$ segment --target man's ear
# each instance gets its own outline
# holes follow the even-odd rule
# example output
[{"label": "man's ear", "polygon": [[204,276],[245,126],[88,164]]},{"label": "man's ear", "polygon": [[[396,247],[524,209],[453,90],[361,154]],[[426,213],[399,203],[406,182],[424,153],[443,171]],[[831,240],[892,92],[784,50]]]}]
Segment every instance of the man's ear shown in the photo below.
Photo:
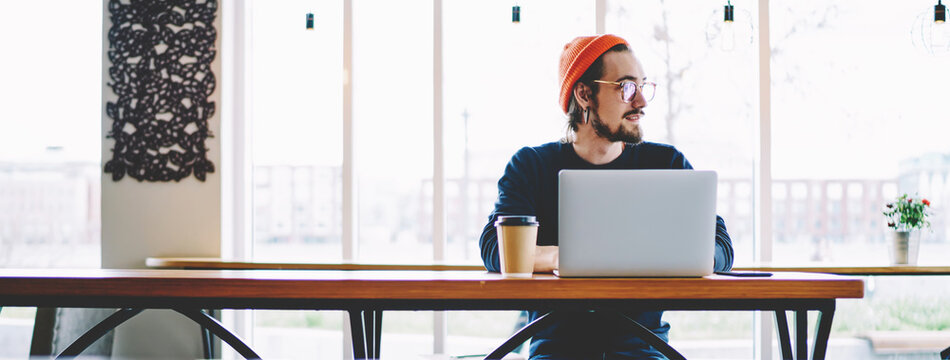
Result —
[{"label": "man's ear", "polygon": [[578,105],[583,109],[588,108],[592,94],[591,88],[585,84],[581,82],[577,82],[574,87],[573,91],[573,95]]}]

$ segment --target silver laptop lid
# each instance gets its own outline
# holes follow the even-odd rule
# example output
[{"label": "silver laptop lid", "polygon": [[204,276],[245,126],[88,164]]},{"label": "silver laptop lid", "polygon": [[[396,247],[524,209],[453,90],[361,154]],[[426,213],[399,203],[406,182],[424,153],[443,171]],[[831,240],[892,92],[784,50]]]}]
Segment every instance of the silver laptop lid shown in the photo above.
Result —
[{"label": "silver laptop lid", "polygon": [[627,277],[655,277],[704,276],[713,273],[717,174],[713,171],[677,170],[562,170],[559,174],[558,234],[559,250],[559,276],[595,277],[600,276]]}]

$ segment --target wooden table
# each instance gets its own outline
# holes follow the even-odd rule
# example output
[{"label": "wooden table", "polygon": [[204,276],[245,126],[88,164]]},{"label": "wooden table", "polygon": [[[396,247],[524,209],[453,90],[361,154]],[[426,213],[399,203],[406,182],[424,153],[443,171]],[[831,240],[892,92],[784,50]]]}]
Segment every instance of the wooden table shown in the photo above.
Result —
[{"label": "wooden table", "polygon": [[736,271],[757,271],[774,272],[778,271],[797,272],[809,272],[826,273],[843,275],[866,276],[918,275],[950,275],[950,266],[908,266],[904,265],[896,266],[836,266],[820,264],[821,265],[799,266],[776,266],[768,265],[749,267],[737,267],[733,269]]},{"label": "wooden table", "polygon": [[[479,264],[453,264],[449,263],[435,264],[362,263],[305,263],[283,262],[247,261],[227,260],[220,258],[169,257],[151,257],[146,259],[147,266],[151,268],[178,269],[255,269],[332,270],[431,270],[435,271],[452,270],[484,270],[484,266]],[[826,264],[814,264],[816,265],[798,266],[763,265],[756,266],[734,267],[734,271],[795,272],[822,273],[862,276],[893,275],[950,275],[950,266],[837,266]]]},{"label": "wooden table", "polygon": [[[0,269],[0,306],[37,306],[122,308],[78,340],[91,342],[144,309],[174,309],[207,328],[247,358],[258,358],[257,354],[201,309],[273,309],[344,310],[350,313],[356,358],[378,358],[382,310],[510,310],[535,309],[551,312],[518,332],[491,354],[490,358],[500,357],[557,318],[561,311],[579,310],[620,311],[631,309],[654,310],[765,310],[776,312],[785,356],[790,358],[791,348],[784,311],[806,312],[813,309],[820,312],[812,355],[817,359],[824,358],[837,298],[862,298],[863,280],[827,274],[777,273],[771,278],[743,278],[716,276],[701,278],[558,278],[552,275],[536,275],[531,279],[504,279],[499,274],[482,271],[358,271],[188,270],[31,269],[27,270]],[[680,354],[634,322],[630,329],[673,359]],[[807,356],[807,345],[804,337],[796,338],[799,358]],[[62,355],[76,355],[76,348],[70,346]]]},{"label": "wooden table", "polygon": [[283,262],[249,261],[228,260],[220,258],[181,257],[148,257],[145,264],[150,268],[171,269],[198,269],[261,270],[270,269],[293,270],[426,270],[433,271],[466,270],[485,271],[484,265],[474,264],[428,263],[424,264],[390,263],[305,263]]}]

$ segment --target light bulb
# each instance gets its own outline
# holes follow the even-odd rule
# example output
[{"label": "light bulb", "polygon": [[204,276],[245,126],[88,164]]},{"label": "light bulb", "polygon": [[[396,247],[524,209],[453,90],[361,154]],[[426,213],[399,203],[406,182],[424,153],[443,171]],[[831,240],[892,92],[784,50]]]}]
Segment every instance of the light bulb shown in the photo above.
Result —
[{"label": "light bulb", "polygon": [[945,21],[935,21],[931,29],[931,45],[934,51],[937,52],[946,51],[950,45],[950,38],[947,33],[950,29],[950,26],[947,25]]},{"label": "light bulb", "polygon": [[721,31],[719,35],[720,39],[720,46],[721,50],[726,51],[731,51],[735,49],[736,42],[735,41],[735,33],[734,22],[730,21],[726,21],[722,23]]}]

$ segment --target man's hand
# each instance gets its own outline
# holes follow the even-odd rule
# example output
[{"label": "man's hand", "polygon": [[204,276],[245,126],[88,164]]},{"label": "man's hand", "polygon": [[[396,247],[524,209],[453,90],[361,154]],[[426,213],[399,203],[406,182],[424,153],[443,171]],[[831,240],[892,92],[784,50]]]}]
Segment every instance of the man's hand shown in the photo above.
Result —
[{"label": "man's hand", "polygon": [[558,268],[558,262],[559,254],[558,246],[536,246],[536,250],[534,268],[534,272],[539,273],[551,273]]}]

